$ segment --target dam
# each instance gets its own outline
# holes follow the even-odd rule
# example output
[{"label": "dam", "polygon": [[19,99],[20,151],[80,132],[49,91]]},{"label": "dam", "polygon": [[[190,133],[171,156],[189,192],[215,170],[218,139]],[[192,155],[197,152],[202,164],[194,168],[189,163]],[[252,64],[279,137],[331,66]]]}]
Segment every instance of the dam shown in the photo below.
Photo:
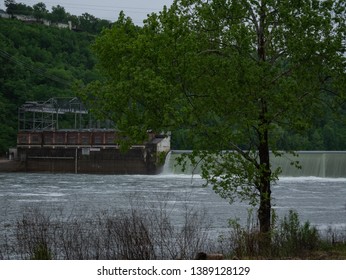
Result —
[{"label": "dam", "polygon": [[[9,151],[9,158],[13,160],[0,161],[0,172],[9,172],[13,171],[24,172],[78,173],[115,174],[196,174],[200,173],[200,167],[189,164],[183,173],[181,166],[177,166],[177,158],[182,154],[192,152],[185,150],[170,150],[170,135],[161,135],[148,130],[148,137],[146,141],[133,146],[125,154],[121,151],[118,143],[122,136],[119,132],[111,128],[115,124],[107,124],[102,127],[99,122],[93,121],[88,111],[78,99],[79,98],[54,98],[44,101],[27,102],[20,107],[18,113],[18,119],[19,123],[16,148]],[[280,177],[309,177],[334,178],[346,178],[346,151],[297,151],[295,156],[289,153],[283,153],[278,157],[271,153],[271,164],[272,170],[281,168]],[[294,162],[299,162],[300,168],[295,167]]]},{"label": "dam", "polygon": [[[279,157],[275,157],[271,152],[271,161],[272,169],[281,168],[280,177],[309,177],[336,178],[346,178],[346,151],[297,151],[295,156],[288,153],[284,153]],[[186,171],[182,171],[181,166],[177,165],[177,158],[184,153],[191,153],[191,151],[172,150],[167,156],[163,171],[166,174],[200,174],[200,166],[187,165]],[[291,162],[295,162],[298,161],[299,169]]]},{"label": "dam", "polygon": [[9,149],[9,160],[0,160],[0,172],[31,172],[71,173],[116,174],[157,174],[161,172],[165,156],[170,149],[170,136],[157,133],[147,130],[147,138],[142,142],[132,146],[126,151],[122,151],[120,144],[125,136],[115,129],[113,124],[102,125],[101,121],[92,119],[88,111],[78,99],[79,98],[51,98],[45,101],[32,101],[24,103],[18,110],[18,117],[19,125],[17,135],[17,144],[15,148]]}]

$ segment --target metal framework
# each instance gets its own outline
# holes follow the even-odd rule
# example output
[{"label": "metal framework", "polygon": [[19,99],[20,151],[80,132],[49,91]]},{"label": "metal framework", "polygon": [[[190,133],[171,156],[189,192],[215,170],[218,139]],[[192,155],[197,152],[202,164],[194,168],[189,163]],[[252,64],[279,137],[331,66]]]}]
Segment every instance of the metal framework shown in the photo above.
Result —
[{"label": "metal framework", "polygon": [[32,101],[24,103],[18,110],[18,126],[19,130],[56,130],[64,128],[75,129],[79,129],[90,128],[91,121],[89,112],[80,101],[77,97],[71,98],[50,98],[49,100],[41,102],[39,101]]}]

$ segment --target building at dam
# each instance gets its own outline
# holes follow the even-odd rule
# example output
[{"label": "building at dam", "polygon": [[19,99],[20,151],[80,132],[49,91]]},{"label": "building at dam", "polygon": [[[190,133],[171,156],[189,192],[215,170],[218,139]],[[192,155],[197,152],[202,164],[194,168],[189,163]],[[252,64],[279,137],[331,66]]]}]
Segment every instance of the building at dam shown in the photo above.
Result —
[{"label": "building at dam", "polygon": [[165,157],[170,149],[170,136],[148,132],[148,137],[146,141],[133,146],[128,151],[121,151],[119,144],[122,137],[118,131],[113,128],[111,123],[104,123],[92,120],[88,111],[77,98],[52,98],[43,102],[27,102],[20,107],[18,113],[18,123],[17,147],[10,150],[10,158],[14,160],[12,164],[12,171],[33,172],[74,173],[117,174],[156,174],[161,172]]}]

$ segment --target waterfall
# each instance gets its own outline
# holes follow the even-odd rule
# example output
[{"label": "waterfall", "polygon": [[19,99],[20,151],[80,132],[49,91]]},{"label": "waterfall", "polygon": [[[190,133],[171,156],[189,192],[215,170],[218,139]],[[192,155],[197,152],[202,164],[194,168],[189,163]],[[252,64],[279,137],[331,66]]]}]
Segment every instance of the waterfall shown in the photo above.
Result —
[{"label": "waterfall", "polygon": [[[293,177],[308,176],[323,177],[334,178],[341,177],[346,178],[346,152],[342,151],[299,151],[297,153],[298,157],[294,157],[293,155],[289,154],[284,154],[280,157],[271,157],[271,163],[273,168],[281,167],[282,171],[281,176]],[[299,161],[300,169],[297,168],[290,163],[293,161]]]},{"label": "waterfall", "polygon": [[[271,153],[271,162],[273,171],[276,167],[281,167],[282,171],[280,176],[287,177],[305,177],[312,176],[317,177],[338,178],[346,178],[346,151],[299,151],[295,153],[299,156],[295,158],[293,155],[285,153],[279,157],[275,157]],[[186,168],[184,173],[179,165],[178,167],[176,159],[181,153],[189,153],[192,151],[186,151],[172,150],[167,155],[163,170],[163,174],[187,174],[198,173],[198,168],[196,169],[191,165]],[[300,169],[291,164],[292,161],[299,161]]]},{"label": "waterfall", "polygon": [[172,165],[171,157],[172,151],[169,151],[166,156],[164,165],[163,167],[162,174],[170,174],[174,173],[172,172],[171,163]]},{"label": "waterfall", "polygon": [[199,164],[197,167],[192,165],[188,159],[187,158],[187,162],[184,172],[182,166],[178,165],[178,163],[177,158],[183,154],[190,153],[192,152],[188,150],[172,150],[167,154],[166,158],[165,163],[163,167],[163,171],[162,174],[185,174],[189,175],[194,174],[200,174],[200,169]]}]

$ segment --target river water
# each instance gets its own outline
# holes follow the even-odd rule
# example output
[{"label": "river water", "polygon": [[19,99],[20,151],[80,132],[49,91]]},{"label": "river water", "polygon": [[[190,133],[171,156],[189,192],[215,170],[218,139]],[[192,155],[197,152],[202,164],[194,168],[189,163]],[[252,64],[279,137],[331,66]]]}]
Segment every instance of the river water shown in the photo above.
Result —
[{"label": "river water", "polygon": [[[153,207],[164,202],[173,220],[179,221],[187,206],[196,210],[206,210],[207,217],[210,221],[212,230],[218,232],[226,228],[228,219],[239,218],[240,223],[246,223],[248,204],[237,202],[231,205],[213,192],[210,187],[202,187],[204,181],[198,176],[175,174],[148,176],[140,175],[136,176],[114,175],[56,174],[2,173],[0,177],[0,189],[1,231],[13,225],[27,207],[38,207],[48,212],[61,211],[66,215],[79,215],[113,209],[129,209],[135,200]],[[283,177],[272,187],[273,207],[281,218],[292,209],[298,212],[301,221],[309,220],[311,224],[323,229],[330,227],[337,229],[346,229],[346,178],[291,177]]]}]

